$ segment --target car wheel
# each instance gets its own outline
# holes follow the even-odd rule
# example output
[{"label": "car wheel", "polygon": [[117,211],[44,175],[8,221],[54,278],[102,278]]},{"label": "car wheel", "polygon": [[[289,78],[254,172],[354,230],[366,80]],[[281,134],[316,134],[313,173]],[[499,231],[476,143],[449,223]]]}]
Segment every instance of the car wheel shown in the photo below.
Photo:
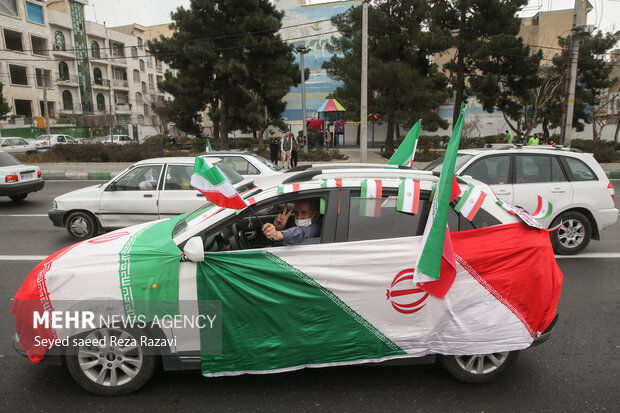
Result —
[{"label": "car wheel", "polygon": [[[138,331],[127,330],[112,328],[102,328],[81,336],[76,341],[78,345],[69,348],[66,357],[67,366],[71,375],[80,386],[93,393],[105,396],[117,396],[131,393],[139,389],[151,378],[154,373],[157,361],[155,355],[146,355],[144,347],[140,345],[140,337],[145,334]],[[120,343],[120,339],[128,345],[113,346],[113,342]]]},{"label": "car wheel", "polygon": [[554,250],[557,254],[564,255],[574,255],[586,248],[590,241],[592,233],[591,223],[585,215],[576,211],[569,211],[557,217],[550,226],[553,227],[563,223],[556,231],[551,232],[551,239]]},{"label": "car wheel", "polygon": [[97,228],[97,224],[95,219],[90,213],[77,211],[70,214],[66,222],[66,229],[71,237],[77,240],[82,240],[90,238],[95,235]]},{"label": "car wheel", "polygon": [[519,351],[506,352],[460,356],[441,356],[440,361],[444,368],[454,377],[460,381],[475,384],[480,384],[489,383],[495,381],[511,367],[518,358]]},{"label": "car wheel", "polygon": [[25,200],[28,194],[20,194],[18,195],[13,195],[8,197],[15,202],[19,202]]}]

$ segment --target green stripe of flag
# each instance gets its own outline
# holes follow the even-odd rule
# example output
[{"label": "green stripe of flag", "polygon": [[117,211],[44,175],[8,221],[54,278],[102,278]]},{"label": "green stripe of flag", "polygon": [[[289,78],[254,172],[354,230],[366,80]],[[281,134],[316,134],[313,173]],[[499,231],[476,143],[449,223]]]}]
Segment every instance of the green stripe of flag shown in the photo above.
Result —
[{"label": "green stripe of flag", "polygon": [[471,193],[474,188],[474,187],[471,183],[469,184],[468,185],[468,189],[462,194],[460,199],[456,206],[455,205],[454,209],[456,212],[460,212],[464,205],[466,204],[467,200]]}]

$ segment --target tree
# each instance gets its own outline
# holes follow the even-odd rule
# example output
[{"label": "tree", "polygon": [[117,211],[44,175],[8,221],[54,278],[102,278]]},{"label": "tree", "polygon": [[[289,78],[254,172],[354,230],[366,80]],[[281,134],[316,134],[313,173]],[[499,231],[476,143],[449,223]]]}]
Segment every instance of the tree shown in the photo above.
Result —
[{"label": "tree", "polygon": [[[526,4],[528,0],[431,0],[431,19],[429,23],[430,30],[439,38],[443,38],[446,43],[445,49],[454,48],[454,56],[445,67],[452,73],[452,82],[455,89],[455,99],[453,113],[453,127],[456,123],[461,103],[465,101],[470,92],[468,88],[468,81],[479,75],[496,75],[495,70],[502,70],[511,59],[507,59],[513,54],[523,57],[528,56],[516,38],[520,28],[520,20],[515,14]],[[503,62],[495,62],[500,56],[504,56]],[[486,81],[497,80],[490,77]]]},{"label": "tree", "polygon": [[7,113],[9,113],[11,109],[9,105],[5,102],[4,97],[2,92],[3,88],[3,85],[0,81],[0,117],[4,117]]},{"label": "tree", "polygon": [[[431,61],[430,57],[437,49],[438,44],[432,33],[422,29],[430,11],[428,3],[420,0],[377,1],[369,5],[369,17],[368,62],[368,113],[379,113],[387,122],[386,151],[393,151],[393,135],[399,122],[411,125],[421,117],[424,129],[431,130],[447,126],[447,122],[439,117],[436,110],[449,96],[446,78]],[[341,34],[340,38],[334,36],[328,49],[336,54],[323,65],[329,76],[342,82],[333,94],[352,114],[349,119],[359,118],[361,42],[361,5],[333,17],[332,22]]]},{"label": "tree", "polygon": [[[242,0],[191,0],[189,9],[179,8],[172,15],[173,22],[170,27],[175,31],[170,38],[163,38],[149,43],[149,48],[156,57],[166,62],[177,71],[176,76],[168,75],[158,86],[175,97],[175,104],[185,109],[185,113],[199,112],[211,104],[209,112],[215,119],[222,149],[228,149],[228,132],[231,127],[250,129],[257,126],[256,113],[263,113],[266,106],[272,120],[279,118],[285,107],[281,100],[293,84],[298,84],[300,75],[298,66],[293,63],[292,45],[285,43],[279,35],[283,13],[276,10],[269,0],[246,1]],[[246,110],[252,104],[256,110]]]}]

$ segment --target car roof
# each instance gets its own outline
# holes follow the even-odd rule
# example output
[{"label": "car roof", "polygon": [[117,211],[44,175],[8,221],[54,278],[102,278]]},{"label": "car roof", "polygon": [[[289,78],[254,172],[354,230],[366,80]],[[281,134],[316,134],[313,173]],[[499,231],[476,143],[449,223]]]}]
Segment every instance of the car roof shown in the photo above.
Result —
[{"label": "car roof", "polygon": [[229,151],[213,151],[203,152],[199,154],[199,156],[203,156],[222,155],[245,155],[258,156],[258,155],[249,151],[227,150]]},{"label": "car roof", "polygon": [[[186,157],[163,157],[147,159],[136,162],[134,165],[150,164],[155,163],[189,163],[194,164],[195,160],[195,157]],[[201,156],[207,158],[212,158],[216,160],[216,161],[220,161],[221,159],[211,156]]]},{"label": "car roof", "polygon": [[495,144],[492,146],[488,146],[476,148],[472,148],[459,150],[459,154],[466,154],[475,155],[483,153],[487,154],[492,153],[539,153],[553,151],[561,152],[564,154],[568,153],[577,154],[587,154],[577,148],[571,148],[561,145],[552,145],[528,146],[504,144]]}]

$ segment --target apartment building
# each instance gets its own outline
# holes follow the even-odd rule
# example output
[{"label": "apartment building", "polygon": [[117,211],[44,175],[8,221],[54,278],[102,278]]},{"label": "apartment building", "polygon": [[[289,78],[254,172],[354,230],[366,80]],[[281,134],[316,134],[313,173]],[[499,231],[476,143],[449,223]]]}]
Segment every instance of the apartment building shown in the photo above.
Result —
[{"label": "apartment building", "polygon": [[[84,19],[84,6],[88,5],[88,0],[50,0],[46,2],[29,0],[0,0],[0,25],[5,50],[0,61],[0,78],[5,86],[3,92],[6,100],[14,109],[11,114],[20,117],[25,124],[33,117],[45,116],[43,101],[48,100],[48,119],[52,125],[69,117],[63,115],[80,115],[91,120],[112,115],[114,124],[127,126],[129,134],[138,137],[157,133],[151,107],[151,103],[162,102],[166,95],[158,90],[157,82],[162,80],[166,67],[147,53],[145,35],[146,28],[138,24],[115,27],[109,27]],[[48,90],[43,89],[43,79],[48,79]]]},{"label": "apartment building", "polygon": [[52,74],[54,70],[54,60],[50,52],[51,44],[48,17],[44,1],[30,0],[0,0],[0,39],[2,51],[0,55],[0,82],[3,86],[3,95],[11,110],[6,116],[18,124],[24,124],[24,119],[30,119],[36,116],[44,116],[46,101],[49,116],[56,116],[58,98],[56,90],[53,89]]}]

